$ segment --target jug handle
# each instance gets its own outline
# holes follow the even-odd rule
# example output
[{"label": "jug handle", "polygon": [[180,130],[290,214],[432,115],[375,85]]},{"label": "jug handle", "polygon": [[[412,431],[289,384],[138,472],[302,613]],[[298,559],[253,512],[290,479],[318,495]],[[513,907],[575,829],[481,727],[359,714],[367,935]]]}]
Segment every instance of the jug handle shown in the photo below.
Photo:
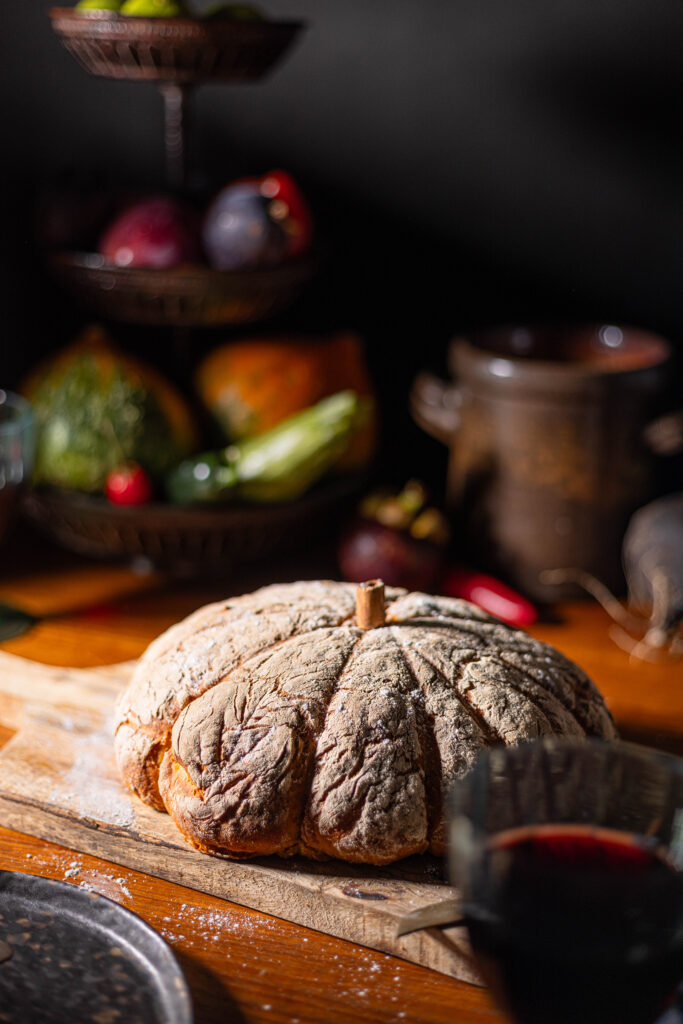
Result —
[{"label": "jug handle", "polygon": [[649,449],[657,455],[664,456],[676,455],[683,452],[683,408],[662,415],[652,421],[645,427],[642,437]]},{"label": "jug handle", "polygon": [[427,433],[444,444],[449,445],[459,425],[460,419],[459,409],[462,398],[460,390],[456,385],[444,381],[433,374],[422,372],[414,380],[410,393],[410,411],[414,422]]}]

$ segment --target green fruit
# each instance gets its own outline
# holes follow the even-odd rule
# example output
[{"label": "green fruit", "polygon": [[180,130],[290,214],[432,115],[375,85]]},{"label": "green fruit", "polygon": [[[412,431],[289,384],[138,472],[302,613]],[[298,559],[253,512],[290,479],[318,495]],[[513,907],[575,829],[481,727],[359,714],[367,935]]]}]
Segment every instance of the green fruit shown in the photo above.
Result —
[{"label": "green fruit", "polygon": [[178,0],[126,0],[119,10],[122,15],[133,17],[148,17],[171,18],[187,16],[187,11],[183,3]]},{"label": "green fruit", "polygon": [[346,449],[362,412],[358,398],[353,392],[347,391],[335,394],[296,414],[262,435],[218,451],[204,453],[175,467],[166,479],[167,494],[172,502],[180,504],[217,502],[235,499],[263,503],[292,501],[300,497],[335,465]]},{"label": "green fruit", "polygon": [[92,10],[113,11],[118,12],[122,4],[122,0],[80,0],[76,5],[76,10]]},{"label": "green fruit", "polygon": [[180,459],[187,457],[194,448],[194,432],[189,413],[177,392],[155,371],[118,351],[96,332],[91,332],[40,369],[23,389],[33,405],[37,426],[37,446],[34,477],[36,483],[91,492],[102,491],[109,472],[126,463],[137,462],[153,478],[163,477]]},{"label": "green fruit", "polygon": [[262,12],[255,7],[249,4],[239,3],[223,3],[209,9],[204,13],[204,19],[215,20],[221,20],[260,21],[264,20],[264,16]]}]

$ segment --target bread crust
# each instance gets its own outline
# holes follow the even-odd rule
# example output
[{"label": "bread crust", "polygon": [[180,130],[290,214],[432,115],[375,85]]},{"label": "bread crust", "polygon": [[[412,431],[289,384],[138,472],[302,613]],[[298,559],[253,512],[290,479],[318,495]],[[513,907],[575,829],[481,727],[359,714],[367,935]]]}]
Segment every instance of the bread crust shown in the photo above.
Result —
[{"label": "bread crust", "polygon": [[544,735],[616,737],[615,726],[600,694],[585,673],[558,652],[463,601],[386,589],[386,625],[365,631],[355,623],[355,587],[351,584],[317,581],[267,587],[240,598],[207,606],[163,634],[147,649],[118,705],[115,743],[119,769],[128,786],[150,805],[167,810],[190,843],[207,852],[237,858],[274,854],[384,864],[428,850],[441,856],[445,847],[443,797],[452,782],[467,771],[481,749],[494,743],[514,743]]}]

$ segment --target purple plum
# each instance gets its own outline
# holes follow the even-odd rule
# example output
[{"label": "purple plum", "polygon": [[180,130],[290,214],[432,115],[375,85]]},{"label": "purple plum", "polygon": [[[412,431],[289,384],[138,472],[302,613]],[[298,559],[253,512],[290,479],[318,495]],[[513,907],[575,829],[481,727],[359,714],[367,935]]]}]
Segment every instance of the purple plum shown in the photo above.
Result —
[{"label": "purple plum", "polygon": [[204,217],[202,236],[205,253],[210,264],[217,269],[232,271],[262,268],[275,265],[285,260],[288,243],[288,236],[279,223],[270,216],[270,200],[262,195],[252,184],[232,184],[221,190],[210,205]]}]

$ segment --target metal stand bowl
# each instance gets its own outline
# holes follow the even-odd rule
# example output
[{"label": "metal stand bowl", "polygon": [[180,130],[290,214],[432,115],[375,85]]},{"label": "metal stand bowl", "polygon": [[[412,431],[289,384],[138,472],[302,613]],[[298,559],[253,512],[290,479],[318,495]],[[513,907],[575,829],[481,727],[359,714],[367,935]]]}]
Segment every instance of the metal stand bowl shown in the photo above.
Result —
[{"label": "metal stand bowl", "polygon": [[264,76],[281,58],[304,26],[302,22],[255,21],[125,17],[108,11],[78,11],[73,8],[53,7],[49,13],[54,30],[65,47],[86,70],[93,74],[112,78],[161,82],[190,83],[214,81],[233,82],[254,81]]},{"label": "metal stand bowl", "polygon": [[314,258],[305,258],[268,269],[236,272],[220,271],[198,264],[187,264],[163,270],[109,266],[99,254],[60,252],[49,256],[50,267],[55,275],[84,305],[100,316],[130,323],[182,327],[244,324],[267,319],[291,305],[304,290],[314,274],[315,262]]},{"label": "metal stand bowl", "polygon": [[210,574],[228,569],[233,565],[255,562],[267,556],[295,549],[323,533],[333,531],[353,506],[365,484],[365,477],[357,475],[336,478],[322,483],[297,501],[275,505],[250,505],[181,507],[158,503],[127,507],[111,505],[105,498],[67,491],[35,490],[25,495],[24,510],[42,532],[73,552],[101,559],[145,560],[158,568],[191,575]]}]

